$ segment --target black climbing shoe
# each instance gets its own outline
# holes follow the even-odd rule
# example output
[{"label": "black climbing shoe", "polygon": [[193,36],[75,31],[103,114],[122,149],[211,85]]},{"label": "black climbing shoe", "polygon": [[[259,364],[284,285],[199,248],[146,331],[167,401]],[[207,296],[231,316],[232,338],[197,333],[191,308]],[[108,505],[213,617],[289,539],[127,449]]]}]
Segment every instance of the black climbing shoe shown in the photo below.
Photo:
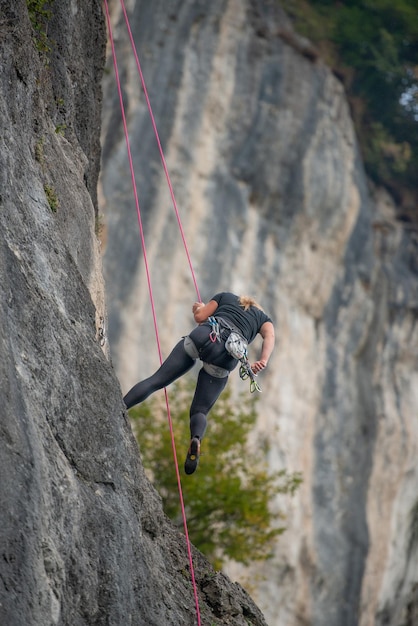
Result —
[{"label": "black climbing shoe", "polygon": [[200,441],[198,437],[195,437],[191,440],[190,445],[185,462],[184,469],[185,469],[185,473],[189,475],[195,472],[198,464],[200,452]]}]

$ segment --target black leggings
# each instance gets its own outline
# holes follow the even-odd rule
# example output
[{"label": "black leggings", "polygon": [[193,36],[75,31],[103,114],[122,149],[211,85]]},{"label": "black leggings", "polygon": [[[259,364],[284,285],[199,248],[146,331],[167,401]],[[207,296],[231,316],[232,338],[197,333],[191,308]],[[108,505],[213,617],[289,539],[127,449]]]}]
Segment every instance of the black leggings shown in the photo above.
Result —
[{"label": "black leggings", "polygon": [[[154,392],[169,385],[193,367],[195,360],[187,354],[184,348],[184,340],[181,339],[158,370],[150,377],[136,384],[124,397],[125,404],[128,409],[143,401]],[[202,368],[199,373],[195,392],[190,411],[190,431],[191,437],[203,438],[207,424],[206,416],[227,384],[228,376],[218,378],[210,375]]]}]

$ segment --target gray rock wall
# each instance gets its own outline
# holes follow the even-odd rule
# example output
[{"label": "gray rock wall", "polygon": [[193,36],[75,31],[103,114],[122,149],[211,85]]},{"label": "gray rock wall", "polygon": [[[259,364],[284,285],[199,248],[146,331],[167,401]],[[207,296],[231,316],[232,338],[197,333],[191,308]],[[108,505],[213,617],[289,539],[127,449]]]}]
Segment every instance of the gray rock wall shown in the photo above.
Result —
[{"label": "gray rock wall", "polygon": [[[416,225],[396,221],[393,200],[366,180],[343,88],[308,43],[295,35],[277,3],[229,0],[211,2],[137,2],[131,3],[131,23],[203,300],[223,289],[254,293],[277,323],[278,346],[262,381],[263,393],[259,406],[258,433],[268,433],[272,444],[270,466],[303,471],[304,483],[295,497],[277,503],[288,512],[288,531],[279,541],[274,559],[263,567],[229,572],[258,581],[256,596],[271,626],[303,624],[328,625],[413,624],[417,608],[416,534],[418,369],[416,315],[418,298]],[[105,267],[109,312],[109,337],[115,366],[124,391],[156,368],[158,360],[116,92],[110,63],[105,82],[102,189],[107,228]],[[113,19],[157,311],[164,353],[192,326],[191,305],[196,296],[171,205],[134,62],[119,10],[115,5]],[[235,378],[231,384],[246,393]]]},{"label": "gray rock wall", "polygon": [[[25,0],[0,1],[0,378],[1,419],[0,426],[0,625],[5,626],[169,625],[176,626],[197,624],[185,539],[163,516],[160,498],[145,477],[136,444],[124,410],[120,386],[100,340],[105,316],[101,256],[96,235],[96,190],[100,159],[101,78],[105,56],[106,33],[101,3],[54,0],[51,17],[45,25],[51,50],[46,56],[36,49]],[[204,558],[193,550],[202,624],[265,624],[265,619],[244,590],[221,574],[216,574]]]}]

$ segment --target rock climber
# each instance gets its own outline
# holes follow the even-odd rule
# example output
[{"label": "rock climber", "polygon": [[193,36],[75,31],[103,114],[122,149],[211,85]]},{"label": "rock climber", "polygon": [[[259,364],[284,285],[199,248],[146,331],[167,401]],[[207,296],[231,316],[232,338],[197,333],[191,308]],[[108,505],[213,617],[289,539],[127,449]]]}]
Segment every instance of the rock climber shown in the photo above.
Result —
[{"label": "rock climber", "polygon": [[154,392],[167,386],[191,369],[198,358],[204,363],[198,376],[194,397],[190,409],[190,431],[191,439],[184,466],[185,474],[192,474],[196,469],[199,461],[201,442],[206,430],[208,414],[226,385],[229,374],[238,364],[241,352],[236,353],[229,345],[232,339],[239,339],[238,343],[243,345],[245,356],[247,347],[259,333],[263,339],[259,359],[251,364],[247,360],[250,375],[255,376],[266,367],[274,347],[275,339],[273,322],[252,297],[246,296],[238,296],[229,292],[215,294],[208,303],[194,302],[192,309],[195,321],[198,325],[190,334],[180,340],[158,370],[150,377],[137,383],[124,397],[125,404],[128,409],[143,401]]}]

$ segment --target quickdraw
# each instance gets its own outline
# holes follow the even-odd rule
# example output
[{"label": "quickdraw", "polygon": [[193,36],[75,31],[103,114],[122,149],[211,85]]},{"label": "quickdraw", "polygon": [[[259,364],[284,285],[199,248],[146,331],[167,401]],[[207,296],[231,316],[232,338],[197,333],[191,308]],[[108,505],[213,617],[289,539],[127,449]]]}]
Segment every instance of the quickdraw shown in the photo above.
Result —
[{"label": "quickdraw", "polygon": [[212,330],[209,336],[210,340],[214,343],[217,341],[220,342],[221,340],[221,332],[219,324],[215,317],[210,316],[212,317],[209,317],[207,321],[208,321],[212,328]]},{"label": "quickdraw", "polygon": [[261,388],[255,379],[256,375],[252,370],[250,363],[247,359],[242,359],[240,368],[239,373],[241,379],[243,380],[250,379],[250,392],[254,394],[254,391],[262,392]]}]

